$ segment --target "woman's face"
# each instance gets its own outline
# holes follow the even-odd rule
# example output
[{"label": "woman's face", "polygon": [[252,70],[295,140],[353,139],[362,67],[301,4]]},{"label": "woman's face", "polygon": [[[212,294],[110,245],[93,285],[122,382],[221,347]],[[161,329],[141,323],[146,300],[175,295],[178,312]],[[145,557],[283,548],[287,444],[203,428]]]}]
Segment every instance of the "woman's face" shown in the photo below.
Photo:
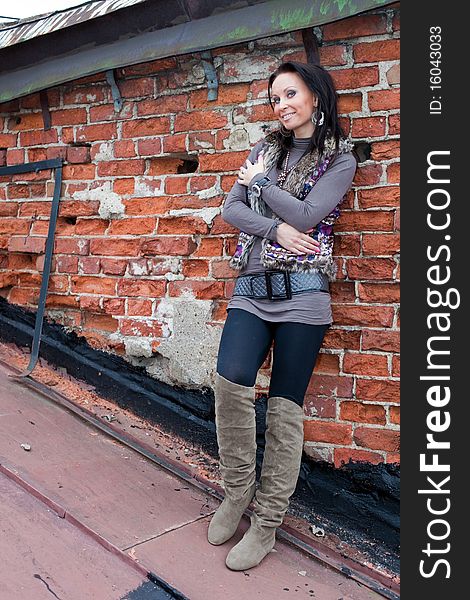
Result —
[{"label": "woman's face", "polygon": [[314,94],[297,73],[291,72],[286,72],[277,76],[272,85],[271,92],[271,97],[274,107],[274,114],[285,128],[293,131],[296,138],[304,138],[311,137],[315,128],[311,120],[312,113],[315,111],[318,101]]}]

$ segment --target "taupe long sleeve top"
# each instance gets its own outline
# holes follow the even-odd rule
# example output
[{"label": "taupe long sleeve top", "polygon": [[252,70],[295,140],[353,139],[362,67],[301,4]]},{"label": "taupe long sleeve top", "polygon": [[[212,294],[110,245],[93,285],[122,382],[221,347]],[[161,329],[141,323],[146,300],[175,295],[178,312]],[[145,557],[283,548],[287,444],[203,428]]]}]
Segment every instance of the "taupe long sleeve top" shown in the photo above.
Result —
[{"label": "taupe long sleeve top", "polygon": [[[350,187],[356,170],[356,160],[350,152],[338,156],[308,194],[304,200],[299,200],[288,192],[276,186],[279,171],[275,166],[267,175],[272,181],[263,187],[262,197],[269,209],[267,216],[259,215],[246,204],[246,187],[236,182],[226,198],[222,215],[225,221],[245,232],[257,236],[246,266],[239,274],[250,274],[264,272],[265,268],[260,261],[261,244],[263,236],[276,242],[277,222],[272,216],[273,212],[290,225],[301,231],[305,232],[313,227],[329,214],[336,207]],[[252,313],[265,320],[274,322],[287,321],[318,325],[328,324],[332,322],[330,293],[315,291],[294,295],[291,300],[275,301],[254,299],[238,296],[232,297],[226,309],[239,308]],[[309,138],[295,139],[290,154],[289,167],[295,164],[302,156],[309,144]],[[263,142],[259,142],[252,150],[248,158],[252,162],[256,161]],[[264,174],[259,174],[251,180],[249,187],[262,178]]]}]

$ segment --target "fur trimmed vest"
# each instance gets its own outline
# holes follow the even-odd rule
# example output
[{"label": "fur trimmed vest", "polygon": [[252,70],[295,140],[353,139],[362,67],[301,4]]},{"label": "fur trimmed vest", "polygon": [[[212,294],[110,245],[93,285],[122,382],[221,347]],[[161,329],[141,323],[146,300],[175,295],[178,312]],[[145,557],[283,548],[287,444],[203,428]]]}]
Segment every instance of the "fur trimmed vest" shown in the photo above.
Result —
[{"label": "fur trimmed vest", "polygon": [[[292,272],[311,272],[318,271],[327,274],[331,281],[336,277],[336,267],[332,256],[333,246],[333,226],[340,214],[339,207],[341,200],[333,211],[319,223],[309,235],[318,241],[320,245],[320,253],[298,255],[290,252],[277,243],[265,238],[262,242],[261,263],[266,269],[274,269]],[[335,154],[335,142],[333,137],[326,137],[324,152],[320,156],[318,150],[314,150],[302,157],[290,172],[283,186],[284,190],[301,200],[305,198],[318,180],[326,171]],[[230,267],[238,270],[243,269],[247,264],[249,255],[257,237],[240,231],[236,250],[230,261]],[[267,174],[277,164],[281,151],[281,145],[274,131],[265,138],[262,148]],[[259,214],[267,215],[267,207],[263,199],[254,192],[247,190],[247,194],[250,208]],[[354,144],[348,139],[341,139],[337,154],[350,152]],[[273,213],[273,218],[283,222],[279,217]]]}]

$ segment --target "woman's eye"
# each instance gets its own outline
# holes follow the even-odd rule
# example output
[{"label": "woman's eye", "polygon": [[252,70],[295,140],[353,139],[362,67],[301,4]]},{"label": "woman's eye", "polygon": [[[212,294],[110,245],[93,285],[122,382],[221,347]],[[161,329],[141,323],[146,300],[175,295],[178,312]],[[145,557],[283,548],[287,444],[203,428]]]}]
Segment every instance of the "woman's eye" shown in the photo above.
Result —
[{"label": "woman's eye", "polygon": [[274,104],[278,104],[280,100],[278,99],[280,98],[274,98],[273,101]]},{"label": "woman's eye", "polygon": [[290,97],[291,97],[295,95],[295,91],[291,90],[287,92],[287,96]]}]

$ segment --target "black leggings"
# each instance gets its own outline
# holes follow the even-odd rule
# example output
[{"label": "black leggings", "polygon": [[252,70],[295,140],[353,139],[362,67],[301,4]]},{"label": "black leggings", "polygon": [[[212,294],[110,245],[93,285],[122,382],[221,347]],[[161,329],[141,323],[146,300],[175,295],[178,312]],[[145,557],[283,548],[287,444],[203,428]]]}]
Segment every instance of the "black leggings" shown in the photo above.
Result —
[{"label": "black leggings", "polygon": [[301,406],[315,365],[317,355],[329,325],[314,325],[292,322],[268,322],[242,309],[230,309],[224,327],[219,348],[217,372],[226,379],[236,384],[252,387],[255,383],[258,371],[264,362],[274,340],[272,372],[268,397],[280,396],[291,400]]}]

